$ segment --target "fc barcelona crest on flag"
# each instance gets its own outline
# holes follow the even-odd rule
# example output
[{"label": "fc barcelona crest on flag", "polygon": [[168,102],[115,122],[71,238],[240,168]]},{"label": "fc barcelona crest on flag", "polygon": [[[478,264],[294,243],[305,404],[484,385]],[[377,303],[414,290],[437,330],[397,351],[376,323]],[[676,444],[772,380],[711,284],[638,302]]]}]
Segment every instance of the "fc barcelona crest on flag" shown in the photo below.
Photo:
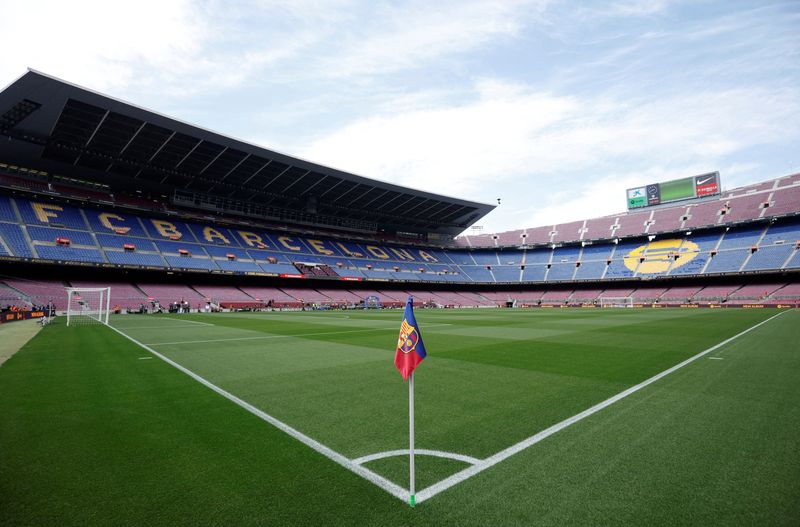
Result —
[{"label": "fc barcelona crest on flag", "polygon": [[403,353],[408,353],[413,352],[419,340],[418,332],[415,327],[411,326],[405,318],[401,325],[400,334],[398,340],[398,348]]},{"label": "fc barcelona crest on flag", "polygon": [[407,380],[416,367],[426,356],[426,352],[419,329],[413,311],[413,298],[409,296],[406,306],[405,311],[398,338],[395,359],[395,365],[405,380]]}]

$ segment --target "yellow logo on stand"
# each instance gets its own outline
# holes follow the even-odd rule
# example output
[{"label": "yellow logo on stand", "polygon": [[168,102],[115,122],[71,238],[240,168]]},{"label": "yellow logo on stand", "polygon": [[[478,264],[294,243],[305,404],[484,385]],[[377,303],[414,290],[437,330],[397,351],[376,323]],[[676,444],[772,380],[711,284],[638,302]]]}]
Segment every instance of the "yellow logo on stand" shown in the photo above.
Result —
[{"label": "yellow logo on stand", "polygon": [[669,239],[650,242],[635,249],[623,258],[627,268],[642,274],[653,274],[665,272],[671,268],[678,268],[693,260],[699,253],[699,246],[692,241],[677,239]]}]

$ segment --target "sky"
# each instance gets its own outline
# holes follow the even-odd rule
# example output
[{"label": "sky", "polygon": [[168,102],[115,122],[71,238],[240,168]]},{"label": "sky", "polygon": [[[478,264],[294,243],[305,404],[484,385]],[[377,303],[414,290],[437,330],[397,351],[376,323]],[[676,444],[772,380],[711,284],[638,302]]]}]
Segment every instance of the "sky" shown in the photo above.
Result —
[{"label": "sky", "polygon": [[248,142],[371,178],[461,198],[501,205],[478,223],[485,233],[548,225],[625,211],[625,188],[719,170],[725,189],[800,171],[800,1],[612,0],[606,2],[541,0],[371,1],[330,0],[174,1],[0,1],[3,22],[0,85],[9,84],[29,67],[156,111]]}]

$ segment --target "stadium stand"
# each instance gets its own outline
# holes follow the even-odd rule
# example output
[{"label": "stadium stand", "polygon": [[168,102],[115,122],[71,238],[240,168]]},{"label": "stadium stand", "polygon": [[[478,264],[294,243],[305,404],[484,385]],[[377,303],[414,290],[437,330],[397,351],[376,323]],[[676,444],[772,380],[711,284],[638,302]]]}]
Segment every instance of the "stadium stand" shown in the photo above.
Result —
[{"label": "stadium stand", "polygon": [[[21,107],[37,113],[33,120],[0,119],[6,139],[0,143],[0,256],[9,276],[40,276],[41,290],[22,280],[4,282],[2,295],[30,303],[48,298],[63,304],[63,287],[69,283],[100,283],[91,271],[100,269],[120,289],[111,293],[122,305],[153,299],[165,304],[182,301],[201,306],[208,302],[296,307],[301,303],[361,302],[372,291],[387,305],[404,303],[407,289],[438,305],[490,306],[508,303],[556,305],[590,303],[607,296],[633,296],[637,302],[684,303],[692,300],[745,305],[747,301],[791,298],[800,267],[800,173],[724,191],[718,195],[601,217],[499,232],[453,236],[473,226],[495,206],[390,185],[276,153],[201,129],[31,71],[0,93],[0,111],[9,117]],[[776,289],[759,294],[760,283]],[[120,151],[104,150],[119,143]]]}]

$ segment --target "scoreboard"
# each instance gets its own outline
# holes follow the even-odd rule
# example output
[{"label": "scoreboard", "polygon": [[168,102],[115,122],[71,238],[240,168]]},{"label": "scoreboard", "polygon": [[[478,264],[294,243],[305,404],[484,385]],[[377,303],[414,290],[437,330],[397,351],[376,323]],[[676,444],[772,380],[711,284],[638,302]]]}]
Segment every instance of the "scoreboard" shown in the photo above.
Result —
[{"label": "scoreboard", "polygon": [[705,174],[659,183],[649,184],[645,186],[627,189],[628,210],[703,197],[720,195],[719,171]]}]

